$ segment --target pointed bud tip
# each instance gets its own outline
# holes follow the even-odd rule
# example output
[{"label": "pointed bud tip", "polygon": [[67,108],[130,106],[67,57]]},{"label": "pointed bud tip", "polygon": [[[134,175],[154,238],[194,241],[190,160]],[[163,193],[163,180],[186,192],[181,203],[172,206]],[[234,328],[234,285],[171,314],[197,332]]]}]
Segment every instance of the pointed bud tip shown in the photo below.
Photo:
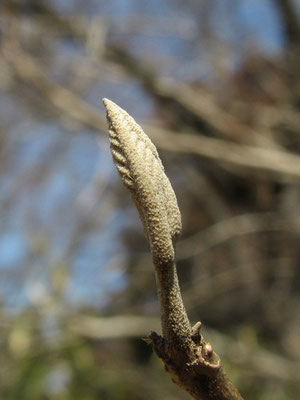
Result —
[{"label": "pointed bud tip", "polygon": [[120,112],[121,110],[121,109],[117,104],[110,100],[106,98],[103,98],[102,100],[105,107],[108,115],[112,114],[113,113]]},{"label": "pointed bud tip", "polygon": [[102,101],[104,105],[106,108],[112,103],[109,99],[105,98],[103,98]]}]

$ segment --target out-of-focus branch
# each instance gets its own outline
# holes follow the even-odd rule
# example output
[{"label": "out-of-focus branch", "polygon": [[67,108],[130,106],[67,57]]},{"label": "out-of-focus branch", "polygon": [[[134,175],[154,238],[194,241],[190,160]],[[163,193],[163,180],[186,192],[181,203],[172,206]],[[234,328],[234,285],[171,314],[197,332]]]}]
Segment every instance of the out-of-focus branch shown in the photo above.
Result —
[{"label": "out-of-focus branch", "polygon": [[294,0],[274,0],[276,4],[280,14],[282,21],[283,28],[285,36],[286,48],[287,51],[286,54],[287,55],[286,60],[291,78],[292,78],[292,84],[290,88],[290,91],[293,97],[293,102],[296,109],[299,110],[299,100],[300,102],[299,86],[300,76],[299,71],[300,49],[300,29],[299,14],[297,8],[298,6]]},{"label": "out-of-focus branch", "polygon": [[159,318],[153,317],[148,317],[129,315],[116,316],[103,318],[80,315],[76,315],[76,316],[68,318],[66,324],[68,330],[86,337],[99,340],[128,338],[133,337],[146,337],[152,329],[159,331],[160,329],[160,322]]},{"label": "out-of-focus branch", "polygon": [[86,32],[82,27],[77,18],[75,22],[73,18],[67,18],[62,15],[60,15],[50,6],[48,2],[41,0],[32,0],[24,2],[20,1],[12,0],[2,0],[0,4],[0,11],[9,12],[7,13],[12,14],[17,17],[21,16],[25,14],[31,14],[42,19],[43,24],[47,24],[47,27],[56,31],[62,34],[70,35],[70,34],[80,40],[85,40],[86,36]]},{"label": "out-of-focus branch", "polygon": [[46,96],[47,101],[58,110],[62,113],[62,117],[66,115],[78,122],[90,128],[105,130],[105,120],[99,116],[95,109],[71,91],[57,84],[47,76],[39,62],[24,51],[15,43],[6,43],[2,49],[4,57],[15,74],[17,78],[34,87],[40,92],[41,97]]},{"label": "out-of-focus branch", "polygon": [[293,48],[296,46],[299,47],[300,43],[300,27],[297,10],[293,0],[273,0],[277,6],[283,21],[283,25],[285,33],[286,40],[288,47]]},{"label": "out-of-focus branch", "polygon": [[[289,179],[298,181],[300,177],[300,157],[291,153],[247,145],[243,145],[228,141],[206,137],[202,135],[188,134],[175,134],[170,130],[144,123],[145,131],[150,132],[158,147],[167,151],[197,155],[223,163],[252,170],[261,171],[272,173],[274,180]],[[94,130],[105,131],[105,120],[99,116],[97,109],[67,89],[57,84],[46,75],[38,61],[25,52],[17,45],[12,46],[7,44],[3,48],[3,56],[19,79],[32,85],[41,92],[41,96],[49,101],[64,117],[68,117]]]},{"label": "out-of-focus branch", "polygon": [[[238,144],[230,141],[225,141],[218,139],[208,138],[202,135],[186,134],[168,134],[169,131],[159,129],[154,127],[152,131],[152,136],[156,141],[159,136],[158,145],[159,147],[169,151],[180,152],[191,154],[200,155],[222,162],[233,164],[237,166],[260,170],[260,171],[271,172],[282,177],[291,178],[297,176],[297,180],[299,179],[300,167],[300,157],[291,153],[282,151]],[[145,126],[148,132],[148,127],[144,125]]]},{"label": "out-of-focus branch", "polygon": [[[150,68],[141,61],[132,56],[126,48],[117,45],[109,44],[105,52],[98,55],[112,61],[128,74],[140,80],[141,84],[145,87],[149,94],[164,104],[165,109],[172,108],[172,116],[178,117],[174,124],[177,128],[183,125],[192,127],[198,131],[205,130],[206,133],[244,143],[264,143],[272,147],[276,147],[276,143],[271,138],[272,136],[267,129],[260,127],[259,132],[249,127],[233,115],[223,110],[217,103],[215,96],[204,89],[197,88],[197,91],[184,85],[174,85],[166,82],[158,78]],[[33,0],[30,3],[32,9],[50,29],[61,32],[61,34],[69,34],[81,42],[86,42],[88,35],[87,30],[84,25],[80,21],[59,15],[46,3]],[[8,9],[15,14],[21,14],[27,7],[15,1],[10,1],[4,0],[3,4],[4,8]],[[280,111],[276,110],[276,115],[280,116]]]},{"label": "out-of-focus branch", "polygon": [[200,256],[203,252],[220,243],[230,240],[235,236],[244,235],[261,232],[283,231],[299,233],[300,226],[297,228],[291,224],[291,221],[284,218],[280,219],[277,213],[258,213],[254,214],[245,214],[231,217],[220,221],[212,225],[206,229],[190,237],[180,241],[177,247],[177,258],[180,259],[188,257]]},{"label": "out-of-focus branch", "polygon": [[229,139],[233,139],[245,143],[253,143],[258,133],[244,124],[232,115],[222,110],[218,105],[214,96],[204,89],[198,88],[195,90],[187,85],[173,84],[165,81],[156,76],[154,72],[140,60],[135,59],[125,48],[114,45],[110,45],[107,51],[107,57],[113,61],[119,64],[132,76],[139,79],[141,83],[151,95],[159,101],[166,107],[172,108],[172,116],[178,117],[174,123],[177,127],[182,125],[190,127],[198,131],[204,131],[211,135]]},{"label": "out-of-focus branch", "polygon": [[[169,106],[172,110],[172,117],[179,117],[174,123],[177,131],[183,123],[185,130],[188,125],[198,131],[204,130],[206,133],[243,143],[264,145],[270,148],[276,148],[280,149],[280,145],[273,138],[273,133],[264,123],[260,124],[261,119],[265,119],[264,105],[260,104],[255,120],[260,123],[253,129],[236,116],[224,110],[219,106],[215,95],[202,88],[193,89],[184,85],[174,85],[161,79],[145,64],[131,55],[127,49],[117,45],[109,44],[105,52],[98,53],[99,61],[103,57],[113,61],[126,73],[139,79],[150,95],[164,104],[166,110]],[[7,12],[17,15],[27,12],[33,12],[42,21],[42,25],[57,33],[70,35],[79,42],[86,43],[88,39],[88,31],[85,21],[68,17],[64,15],[60,15],[45,2],[33,0],[25,5],[13,0],[3,0],[0,5]],[[271,120],[277,123],[296,123],[292,110],[285,110],[284,105],[272,110]],[[275,2],[282,3],[283,7],[293,11],[293,5],[291,1],[274,0]]]},{"label": "out-of-focus branch", "polygon": [[[236,339],[231,339],[229,336],[222,334],[214,329],[205,327],[205,335],[209,336],[220,354],[244,369],[250,375],[264,376],[270,379],[278,379],[283,381],[298,382],[299,378],[298,372],[300,367],[299,362],[286,359],[278,355],[261,348],[256,348],[254,352],[251,346],[246,345]],[[65,325],[67,330],[75,334],[88,338],[96,340],[103,340],[120,339],[136,337],[146,337],[152,329],[160,331],[160,318],[131,315],[125,315],[109,317],[95,317],[77,314],[66,318]]]}]

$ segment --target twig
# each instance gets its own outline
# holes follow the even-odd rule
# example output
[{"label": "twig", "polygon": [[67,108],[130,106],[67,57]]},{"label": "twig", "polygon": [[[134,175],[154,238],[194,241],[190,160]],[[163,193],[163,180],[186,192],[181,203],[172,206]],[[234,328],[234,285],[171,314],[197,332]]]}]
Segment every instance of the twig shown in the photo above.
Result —
[{"label": "twig", "polygon": [[153,331],[149,336],[149,340],[152,344],[157,354],[163,361],[174,382],[192,395],[195,399],[210,400],[243,400],[228,378],[217,355],[210,344],[206,342],[200,332],[201,322],[196,323],[195,328],[191,328],[181,295],[176,270],[174,246],[181,231],[181,218],[175,194],[167,177],[155,147],[143,130],[125,111],[109,100],[103,99],[106,108],[112,154],[117,168],[124,184],[130,191],[144,225],[145,235],[149,242],[155,268],[161,312],[163,338]]}]

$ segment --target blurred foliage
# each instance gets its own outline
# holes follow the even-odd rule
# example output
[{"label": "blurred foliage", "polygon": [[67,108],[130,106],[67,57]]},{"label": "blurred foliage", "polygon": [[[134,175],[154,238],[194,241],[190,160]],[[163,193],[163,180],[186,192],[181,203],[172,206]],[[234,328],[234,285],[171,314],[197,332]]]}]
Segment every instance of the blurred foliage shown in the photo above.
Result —
[{"label": "blurred foliage", "polygon": [[177,250],[178,270],[185,303],[192,322],[200,319],[207,328],[206,336],[220,355],[230,376],[247,400],[294,400],[300,397],[300,295],[299,241],[300,225],[300,134],[299,2],[290,0],[255,1],[217,0],[112,1],[0,0],[0,154],[1,160],[0,219],[0,321],[1,337],[0,368],[0,398],[11,400],[57,399],[114,400],[189,399],[172,382],[147,343],[140,339],[159,325],[155,283],[149,250],[130,198],[117,177],[109,151],[104,110],[99,107],[101,97],[111,98],[142,123],[157,146],[177,195],[183,218],[184,231]]}]

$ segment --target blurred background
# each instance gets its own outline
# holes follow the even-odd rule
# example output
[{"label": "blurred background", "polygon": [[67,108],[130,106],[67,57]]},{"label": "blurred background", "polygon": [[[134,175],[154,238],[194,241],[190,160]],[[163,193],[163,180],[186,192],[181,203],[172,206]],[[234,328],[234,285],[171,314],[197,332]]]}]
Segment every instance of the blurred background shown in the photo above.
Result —
[{"label": "blurred background", "polygon": [[102,98],[107,97],[125,109],[140,123],[156,145],[178,198],[183,220],[183,235],[177,247],[178,271],[185,303],[191,322],[202,321],[206,338],[220,355],[228,373],[246,399],[258,400],[300,399],[300,186],[300,24],[300,0],[114,0],[0,0],[0,314],[0,398],[10,400],[58,399],[113,400],[189,399],[171,381],[149,345],[141,339],[152,330],[160,331],[159,311],[151,257],[136,210],[114,167],[111,157]]}]

